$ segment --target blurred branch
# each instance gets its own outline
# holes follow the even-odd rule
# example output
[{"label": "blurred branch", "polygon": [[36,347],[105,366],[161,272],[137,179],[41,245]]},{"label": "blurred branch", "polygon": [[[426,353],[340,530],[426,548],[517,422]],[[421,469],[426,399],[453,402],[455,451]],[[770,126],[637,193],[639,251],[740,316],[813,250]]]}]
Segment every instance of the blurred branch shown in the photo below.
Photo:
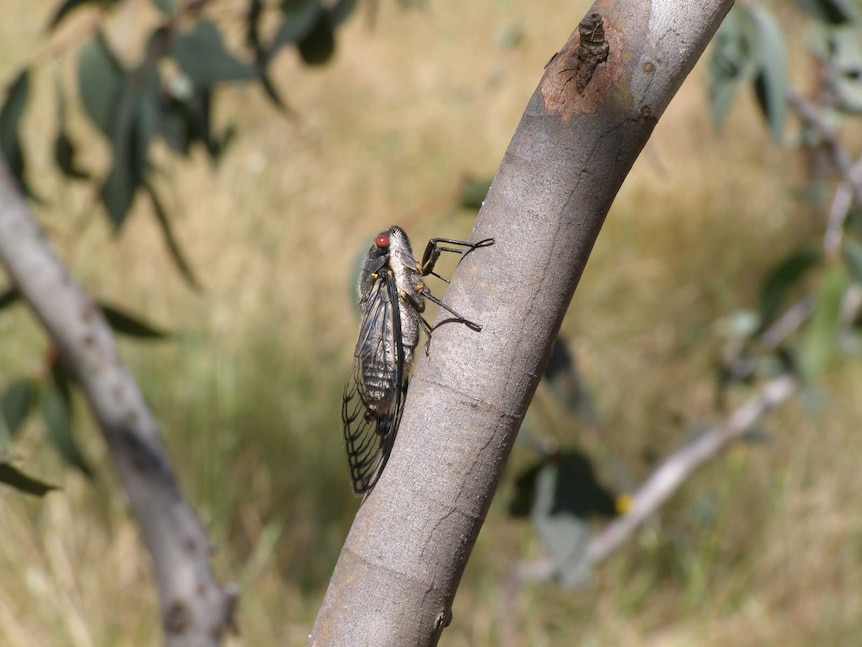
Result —
[{"label": "blurred branch", "polygon": [[710,429],[666,458],[634,495],[630,512],[607,525],[603,531],[591,540],[586,557],[592,566],[599,563],[618,548],[662,505],[666,502],[695,470],[716,455],[733,441],[741,437],[763,416],[781,405],[793,394],[797,387],[797,380],[788,374],[767,382],[761,389],[759,393],[730,415],[725,422]]},{"label": "blurred branch", "polygon": [[793,89],[787,91],[787,102],[795,110],[806,125],[817,133],[832,162],[838,173],[840,180],[832,201],[826,231],[824,235],[824,251],[827,257],[833,258],[839,255],[845,220],[853,203],[862,205],[862,158],[854,164],[835,136],[833,130],[824,118],[819,108],[805,99]]},{"label": "blurred branch", "polygon": [[115,471],[127,496],[153,562],[160,597],[165,643],[172,647],[217,645],[231,622],[235,593],[216,580],[209,562],[210,543],[196,514],[183,497],[159,439],[158,428],[131,373],[121,361],[111,330],[97,305],[71,277],[50,248],[18,190],[4,160],[0,159],[0,260],[58,348],[62,360],[82,388],[105,439]]}]

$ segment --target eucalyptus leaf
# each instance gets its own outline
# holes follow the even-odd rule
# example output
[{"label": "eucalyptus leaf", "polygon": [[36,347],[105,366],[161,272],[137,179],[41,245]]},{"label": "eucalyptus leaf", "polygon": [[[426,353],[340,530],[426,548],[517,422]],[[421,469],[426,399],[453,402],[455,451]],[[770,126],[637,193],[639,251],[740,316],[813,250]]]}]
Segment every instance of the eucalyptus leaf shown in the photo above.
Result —
[{"label": "eucalyptus leaf", "polygon": [[35,402],[37,392],[31,380],[22,377],[11,382],[6,388],[0,398],[0,412],[10,435],[14,438],[20,430],[30,411]]},{"label": "eucalyptus leaf", "polygon": [[77,469],[90,480],[94,477],[94,473],[87,458],[83,454],[73,434],[73,426],[68,402],[52,384],[43,389],[41,400],[41,411],[48,435],[48,439],[66,463]]},{"label": "eucalyptus leaf", "polygon": [[165,242],[177,267],[188,284],[191,287],[197,291],[201,291],[201,285],[197,279],[180,246],[173,233],[169,218],[157,193],[151,184],[146,184],[146,190],[151,199],[152,205],[162,231]]},{"label": "eucalyptus leaf", "polygon": [[198,19],[191,31],[176,33],[171,50],[171,54],[181,68],[197,86],[206,87],[221,82],[253,79],[254,73],[252,66],[237,59],[225,48],[218,28],[211,22],[205,19]]},{"label": "eucalyptus leaf", "polygon": [[835,357],[839,337],[841,304],[843,295],[848,285],[848,277],[843,267],[834,267],[825,275],[818,292],[814,314],[801,339],[798,351],[798,366],[803,377],[809,380],[816,378],[823,373]]},{"label": "eucalyptus leaf", "polygon": [[810,243],[796,250],[778,264],[767,276],[760,290],[760,308],[761,320],[765,326],[772,322],[779,312],[791,292],[811,270],[822,262],[823,256],[822,248],[817,243]]},{"label": "eucalyptus leaf", "polygon": [[111,51],[101,31],[99,31],[81,47],[78,57],[78,75],[80,96],[90,120],[112,141],[116,132],[121,100],[127,80],[125,71]]},{"label": "eucalyptus leaf", "polygon": [[165,339],[169,334],[116,307],[100,301],[99,306],[105,316],[108,323],[115,332],[140,339]]},{"label": "eucalyptus leaf", "polygon": [[805,11],[817,19],[833,25],[840,25],[856,21],[858,16],[858,9],[851,0],[797,0],[797,4]]},{"label": "eucalyptus leaf", "polygon": [[27,195],[31,194],[25,180],[25,173],[26,167],[24,154],[20,139],[20,121],[24,113],[29,96],[30,83],[28,69],[23,69],[15,78],[10,86],[4,102],[0,111],[0,148],[8,166],[22,191]]},{"label": "eucalyptus leaf", "polygon": [[843,240],[842,254],[845,262],[852,276],[857,283],[862,283],[862,244],[849,236],[845,236]]},{"label": "eucalyptus leaf", "polygon": [[0,293],[0,310],[4,309],[18,302],[20,298],[20,294],[16,287],[11,287]]},{"label": "eucalyptus leaf", "polygon": [[318,0],[301,0],[283,8],[284,16],[280,25],[273,38],[268,57],[271,58],[280,47],[298,43],[307,37],[324,14],[323,10]]},{"label": "eucalyptus leaf", "polygon": [[717,128],[721,127],[737,94],[740,83],[754,79],[756,64],[753,49],[742,26],[739,11],[733,8],[725,18],[714,37],[708,69],[708,90],[711,115]]},{"label": "eucalyptus leaf", "polygon": [[28,475],[10,463],[4,461],[0,463],[0,482],[14,488],[22,493],[41,497],[51,490],[59,489],[57,486]]},{"label": "eucalyptus leaf", "polygon": [[781,142],[788,109],[787,102],[788,74],[787,54],[782,31],[772,15],[764,5],[759,3],[744,6],[754,32],[751,37],[754,44],[758,65],[758,70],[754,80],[754,86],[759,105],[766,119],[772,136],[775,141]]},{"label": "eucalyptus leaf", "polygon": [[335,40],[333,28],[330,22],[328,14],[322,12],[319,16],[311,31],[300,40],[298,48],[303,61],[308,65],[320,65],[329,61],[335,50]]}]

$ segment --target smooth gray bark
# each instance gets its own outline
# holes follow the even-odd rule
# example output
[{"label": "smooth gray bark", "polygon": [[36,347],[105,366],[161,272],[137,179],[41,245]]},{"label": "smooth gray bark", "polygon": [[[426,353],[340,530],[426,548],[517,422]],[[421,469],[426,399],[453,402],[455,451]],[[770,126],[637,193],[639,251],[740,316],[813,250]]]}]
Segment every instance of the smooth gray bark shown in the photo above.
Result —
[{"label": "smooth gray bark", "polygon": [[456,310],[485,326],[480,334],[454,324],[435,331],[430,357],[420,361],[412,381],[400,430],[390,461],[375,489],[360,508],[339,559],[308,644],[323,647],[435,645],[451,617],[452,600],[518,430],[548,360],[551,347],[605,217],[621,185],[664,110],[717,29],[733,1],[642,0],[637,2],[598,1],[590,11],[601,13],[609,54],[585,85],[577,68],[577,30],[547,67],[507,151],[477,221],[471,239],[495,238],[496,244],[464,257],[445,299]]},{"label": "smooth gray bark", "polygon": [[152,560],[159,592],[165,643],[171,647],[200,647],[217,645],[231,621],[234,593],[216,580],[210,565],[210,543],[198,517],[183,497],[161,445],[156,424],[131,373],[121,361],[111,330],[97,305],[70,276],[41,233],[6,166],[0,158],[0,262],[57,347],[61,361],[71,371],[84,392],[105,439],[116,474],[126,494]]}]

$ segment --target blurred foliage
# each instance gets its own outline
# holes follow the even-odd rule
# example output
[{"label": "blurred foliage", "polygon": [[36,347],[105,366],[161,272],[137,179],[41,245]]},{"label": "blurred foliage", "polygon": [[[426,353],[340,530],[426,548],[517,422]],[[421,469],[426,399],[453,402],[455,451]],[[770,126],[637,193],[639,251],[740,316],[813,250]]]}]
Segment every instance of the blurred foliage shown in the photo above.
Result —
[{"label": "blurred foliage", "polygon": [[[259,83],[267,95],[281,111],[288,108],[268,77],[268,66],[281,48],[295,46],[308,66],[327,63],[335,51],[335,28],[353,12],[355,0],[322,3],[318,0],[285,0],[276,8],[269,9],[259,0],[249,0],[244,19],[246,56],[254,60],[251,64],[234,55],[225,45],[222,28],[205,15],[206,2],[192,1],[178,4],[171,0],[152,0],[161,17],[144,37],[143,53],[135,63],[122,62],[109,39],[115,1],[66,0],[56,10],[48,28],[54,32],[78,9],[91,3],[102,13],[98,28],[76,48],[77,94],[86,115],[111,148],[111,165],[105,174],[81,167],[79,145],[68,132],[68,103],[62,56],[46,65],[55,75],[56,132],[52,157],[57,168],[68,180],[92,183],[115,232],[123,227],[139,193],[147,194],[173,261],[188,285],[199,291],[201,286],[172,231],[171,219],[152,181],[158,170],[151,151],[159,139],[175,154],[187,156],[198,145],[216,163],[233,138],[233,128],[216,134],[212,117],[221,83]],[[33,200],[37,195],[27,175],[27,153],[20,140],[21,124],[28,106],[31,69],[23,68],[9,86],[0,111],[0,148],[21,190]],[[62,388],[40,387],[41,411],[51,443],[70,466],[90,477],[95,473],[74,439],[70,378],[61,374]],[[136,317],[101,303],[102,312],[114,331],[142,339],[163,339],[166,334]],[[279,28],[268,43],[261,34],[260,25],[271,14],[277,14]],[[26,379],[12,377],[4,395],[12,402],[25,402],[15,398]],[[11,472],[6,483],[33,494],[33,484]],[[15,302],[18,293],[12,286],[0,298],[0,308]],[[14,430],[21,426],[15,410]],[[53,364],[54,377],[58,378],[59,364]],[[93,147],[97,143],[87,139],[82,145]]]}]

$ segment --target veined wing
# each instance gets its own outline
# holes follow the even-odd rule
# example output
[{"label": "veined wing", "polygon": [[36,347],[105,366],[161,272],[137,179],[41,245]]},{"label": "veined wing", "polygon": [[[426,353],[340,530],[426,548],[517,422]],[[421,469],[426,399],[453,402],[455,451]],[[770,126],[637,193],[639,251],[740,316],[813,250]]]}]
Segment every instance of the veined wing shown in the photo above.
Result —
[{"label": "veined wing", "polygon": [[342,409],[343,432],[346,444],[353,488],[355,494],[365,494],[374,487],[389,457],[400,420],[406,388],[404,357],[397,290],[391,270],[387,267],[381,271],[362,300],[362,319],[351,374],[344,391]]}]

